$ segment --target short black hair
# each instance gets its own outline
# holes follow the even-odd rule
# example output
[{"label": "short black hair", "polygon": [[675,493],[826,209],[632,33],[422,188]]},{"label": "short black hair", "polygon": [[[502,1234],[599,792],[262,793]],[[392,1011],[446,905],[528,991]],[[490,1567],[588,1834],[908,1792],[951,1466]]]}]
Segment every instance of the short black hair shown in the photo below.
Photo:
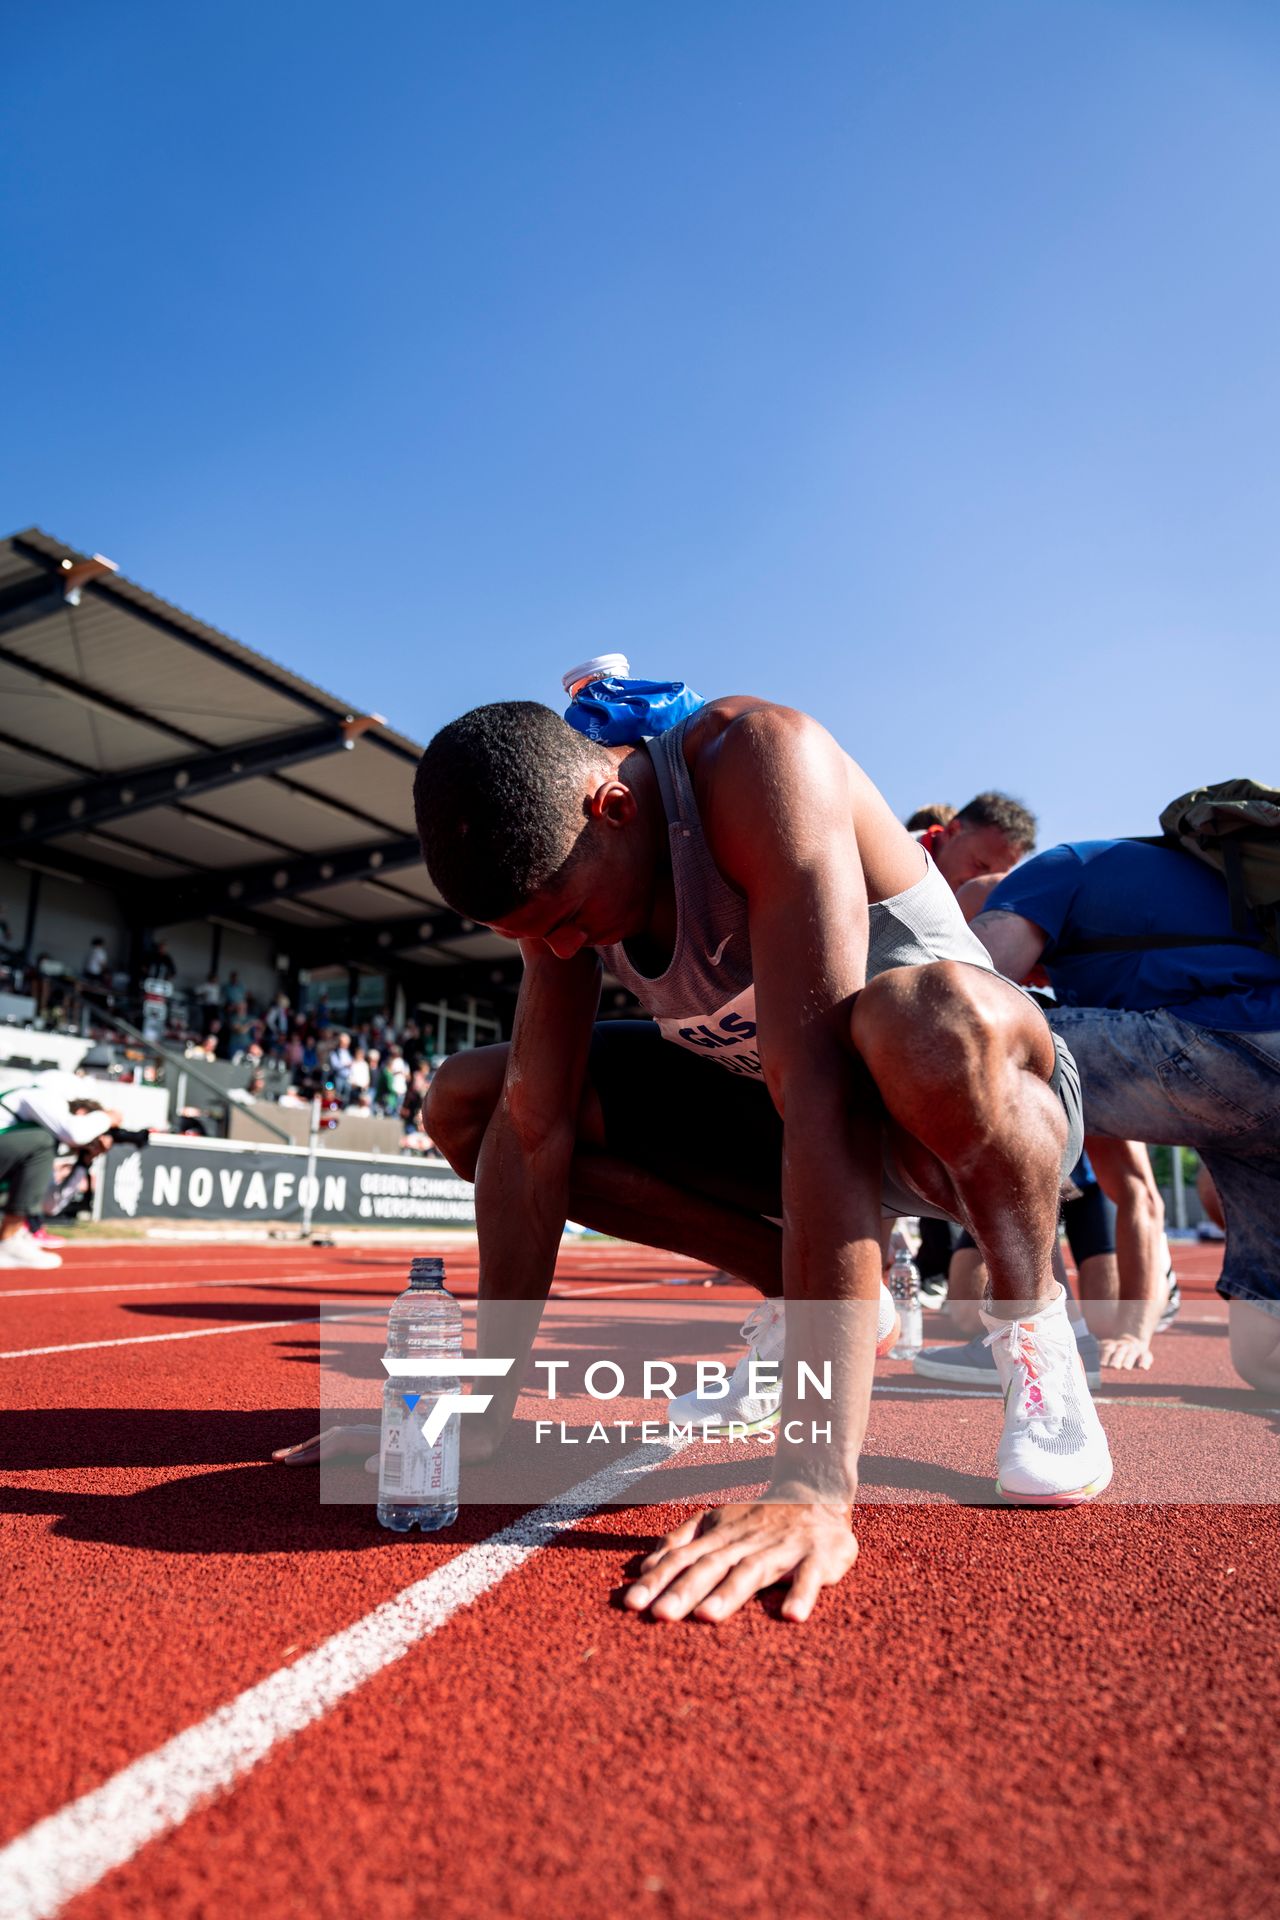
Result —
[{"label": "short black hair", "polygon": [[430,879],[450,907],[475,920],[492,924],[525,905],[566,863],[583,825],[582,788],[589,769],[602,769],[602,749],[566,724],[560,715],[537,702],[513,701],[481,705],[441,728],[423,752],[414,782],[415,818]]},{"label": "short black hair", "polygon": [[996,828],[1015,846],[1025,854],[1035,850],[1037,818],[1018,800],[997,791],[987,791],[979,794],[959,811],[956,817],[964,825],[979,828]]}]

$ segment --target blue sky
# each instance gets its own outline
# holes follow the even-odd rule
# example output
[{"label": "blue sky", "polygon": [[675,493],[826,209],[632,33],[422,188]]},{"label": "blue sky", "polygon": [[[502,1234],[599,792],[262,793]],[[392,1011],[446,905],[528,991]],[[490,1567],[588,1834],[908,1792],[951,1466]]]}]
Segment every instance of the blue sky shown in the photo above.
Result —
[{"label": "blue sky", "polygon": [[1162,802],[1198,781],[1246,771],[1273,780],[1280,685],[1280,16],[1265,6],[1077,0],[771,0],[489,0],[488,5],[72,4],[10,19],[2,154],[6,406],[0,528],[41,525],[417,737],[484,698],[556,696],[562,667],[618,646],[641,672],[786,700],[820,716],[900,809],[999,784],[1041,813],[1042,841],[1151,830]]}]

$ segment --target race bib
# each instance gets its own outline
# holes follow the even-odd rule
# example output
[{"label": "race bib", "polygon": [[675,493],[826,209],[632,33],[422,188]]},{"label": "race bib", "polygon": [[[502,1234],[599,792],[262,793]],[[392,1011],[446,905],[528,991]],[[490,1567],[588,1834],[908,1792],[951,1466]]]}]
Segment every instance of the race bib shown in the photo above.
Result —
[{"label": "race bib", "polygon": [[750,986],[715,1012],[674,1018],[659,1018],[657,1023],[664,1039],[714,1061],[730,1072],[759,1079],[764,1076],[757,1047],[754,986]]}]

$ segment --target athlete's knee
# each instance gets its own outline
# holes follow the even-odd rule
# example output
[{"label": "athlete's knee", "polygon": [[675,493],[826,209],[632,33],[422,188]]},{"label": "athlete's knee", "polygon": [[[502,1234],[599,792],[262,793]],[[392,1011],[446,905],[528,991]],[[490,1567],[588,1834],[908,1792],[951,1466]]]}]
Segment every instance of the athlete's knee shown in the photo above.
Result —
[{"label": "athlete's knee", "polygon": [[988,978],[976,967],[953,961],[937,961],[925,965],[895,968],[871,980],[855,1001],[852,1023],[852,1043],[878,1079],[879,1069],[952,1079],[962,1061],[997,1051],[1001,1043],[1005,1023],[1003,1009],[987,991]]},{"label": "athlete's knee", "polygon": [[506,1047],[492,1047],[452,1055],[434,1071],[423,1106],[422,1128],[460,1176],[472,1180],[485,1129],[500,1096],[505,1066]]}]

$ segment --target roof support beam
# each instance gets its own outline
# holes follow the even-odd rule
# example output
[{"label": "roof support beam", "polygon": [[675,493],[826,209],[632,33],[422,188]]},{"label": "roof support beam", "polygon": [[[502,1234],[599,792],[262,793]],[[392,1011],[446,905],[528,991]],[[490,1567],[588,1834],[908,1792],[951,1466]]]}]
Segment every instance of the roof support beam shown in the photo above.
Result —
[{"label": "roof support beam", "polygon": [[0,805],[0,854],[7,854],[63,833],[100,826],[157,805],[190,799],[229,785],[351,747],[361,724],[351,718],[284,733],[247,745],[190,755],[149,768],[108,778],[91,779]]},{"label": "roof support beam", "polygon": [[65,588],[62,574],[54,573],[20,581],[0,590],[0,634],[11,632],[39,621],[63,609],[65,605]]},{"label": "roof support beam", "polygon": [[165,924],[206,917],[209,913],[234,913],[345,881],[376,879],[396,869],[418,864],[422,856],[416,837],[406,836],[366,846],[318,854],[288,855],[240,869],[204,873],[194,882],[174,882],[164,903]]}]

